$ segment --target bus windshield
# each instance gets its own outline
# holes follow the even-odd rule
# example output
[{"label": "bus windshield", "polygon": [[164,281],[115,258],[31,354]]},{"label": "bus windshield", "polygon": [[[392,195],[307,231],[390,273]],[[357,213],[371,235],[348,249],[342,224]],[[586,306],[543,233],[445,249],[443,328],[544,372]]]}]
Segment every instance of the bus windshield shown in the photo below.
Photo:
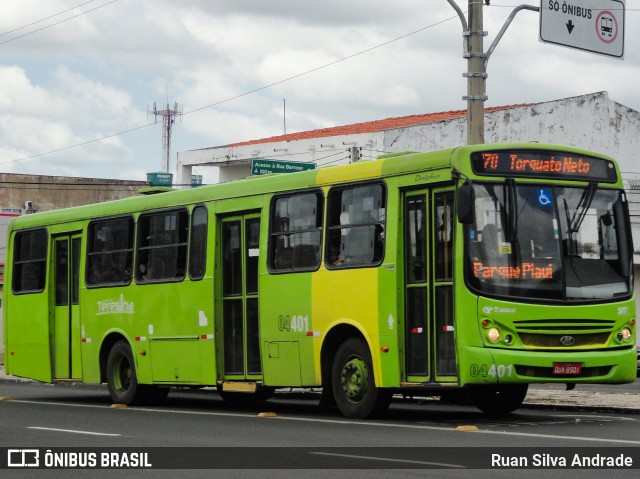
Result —
[{"label": "bus windshield", "polygon": [[583,301],[606,300],[630,295],[632,288],[632,247],[626,218],[627,206],[624,192],[610,189],[598,189],[595,184],[585,187],[525,185],[508,180],[500,183],[486,184],[474,183],[475,201],[475,223],[466,226],[466,274],[469,285],[480,294],[526,299]]}]

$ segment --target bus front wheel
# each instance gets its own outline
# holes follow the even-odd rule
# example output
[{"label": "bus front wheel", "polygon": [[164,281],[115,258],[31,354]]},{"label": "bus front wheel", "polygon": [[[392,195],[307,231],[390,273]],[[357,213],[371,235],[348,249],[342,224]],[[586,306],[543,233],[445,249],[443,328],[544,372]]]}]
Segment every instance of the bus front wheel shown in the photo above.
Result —
[{"label": "bus front wheel", "polygon": [[131,348],[126,341],[119,341],[112,347],[107,360],[107,382],[109,392],[114,403],[119,404],[131,405],[140,404],[159,404],[165,400],[170,389],[147,385],[140,385],[137,380],[134,358]]},{"label": "bus front wheel", "polygon": [[375,387],[374,376],[371,355],[367,344],[359,338],[350,338],[340,345],[335,356],[332,369],[332,385],[334,397],[339,410],[347,417],[360,419],[380,416],[386,411],[390,403],[392,395],[391,390]]},{"label": "bus front wheel", "polygon": [[484,412],[491,415],[503,415],[513,412],[521,406],[526,396],[528,388],[528,384],[501,384],[503,385],[479,387],[470,390],[471,397],[475,405]]}]

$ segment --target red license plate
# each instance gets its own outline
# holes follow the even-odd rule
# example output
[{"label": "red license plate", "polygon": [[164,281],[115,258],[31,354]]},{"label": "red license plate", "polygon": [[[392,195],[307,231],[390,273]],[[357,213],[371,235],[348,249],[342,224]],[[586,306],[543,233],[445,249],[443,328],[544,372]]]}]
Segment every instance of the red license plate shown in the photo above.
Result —
[{"label": "red license plate", "polygon": [[553,368],[553,375],[580,375],[582,368],[582,363],[554,363]]}]

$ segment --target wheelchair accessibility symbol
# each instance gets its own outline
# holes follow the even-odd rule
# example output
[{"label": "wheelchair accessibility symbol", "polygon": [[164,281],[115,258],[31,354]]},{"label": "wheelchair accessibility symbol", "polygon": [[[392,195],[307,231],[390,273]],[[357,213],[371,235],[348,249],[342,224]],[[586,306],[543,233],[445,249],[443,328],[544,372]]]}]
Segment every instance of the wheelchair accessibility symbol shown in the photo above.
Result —
[{"label": "wheelchair accessibility symbol", "polygon": [[538,202],[539,206],[545,207],[553,205],[551,192],[550,189],[544,188],[539,188],[537,191]]}]

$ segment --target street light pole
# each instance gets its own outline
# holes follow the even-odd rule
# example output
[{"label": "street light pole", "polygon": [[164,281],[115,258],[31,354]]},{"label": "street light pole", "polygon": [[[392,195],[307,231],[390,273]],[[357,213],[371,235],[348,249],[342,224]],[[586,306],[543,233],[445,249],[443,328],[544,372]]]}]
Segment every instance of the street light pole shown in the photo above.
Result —
[{"label": "street light pole", "polygon": [[462,33],[468,40],[468,49],[464,55],[467,59],[467,96],[463,97],[467,102],[467,144],[484,144],[484,103],[487,98],[485,91],[486,72],[484,64],[485,56],[482,38],[488,34],[483,29],[483,7],[482,0],[468,0],[468,9],[469,22],[467,31]]},{"label": "street light pole", "polygon": [[[484,103],[487,99],[486,91],[487,66],[489,58],[516,15],[520,10],[540,11],[539,7],[528,5],[520,5],[513,10],[486,53],[484,53],[483,38],[488,33],[483,28],[483,5],[482,0],[468,0],[468,13],[469,19],[468,23],[461,9],[454,0],[447,0],[457,13],[461,21],[463,32],[463,57],[467,59],[467,72],[462,74],[467,78],[467,96],[463,96],[463,100],[467,100],[467,144],[484,144]],[[484,0],[488,6],[490,0]]]}]

